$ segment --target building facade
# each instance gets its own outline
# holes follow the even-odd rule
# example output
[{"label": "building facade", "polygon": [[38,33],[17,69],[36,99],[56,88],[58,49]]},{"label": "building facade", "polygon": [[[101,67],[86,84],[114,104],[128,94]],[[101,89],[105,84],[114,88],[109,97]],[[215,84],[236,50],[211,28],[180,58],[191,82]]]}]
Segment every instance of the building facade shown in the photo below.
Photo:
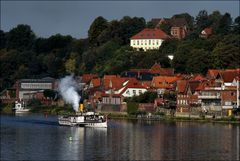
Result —
[{"label": "building facade", "polygon": [[159,49],[159,48],[164,40],[168,39],[170,37],[167,34],[160,29],[149,29],[147,28],[143,30],[130,38],[130,46],[137,50],[141,50],[145,51],[150,50]]}]

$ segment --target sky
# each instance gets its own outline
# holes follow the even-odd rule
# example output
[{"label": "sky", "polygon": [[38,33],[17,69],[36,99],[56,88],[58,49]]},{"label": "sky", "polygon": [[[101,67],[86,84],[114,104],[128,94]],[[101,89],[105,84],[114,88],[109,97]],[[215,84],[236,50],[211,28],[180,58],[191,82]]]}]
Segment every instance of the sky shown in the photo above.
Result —
[{"label": "sky", "polygon": [[89,27],[95,18],[101,15],[109,21],[116,19],[120,20],[123,16],[140,17],[144,17],[147,22],[153,18],[170,17],[177,14],[186,12],[195,17],[199,11],[204,9],[208,11],[209,15],[213,11],[218,10],[223,14],[226,12],[230,13],[233,19],[239,16],[239,0],[229,1],[231,0],[209,1],[205,0],[199,1],[172,1],[161,1],[163,0],[155,1],[46,1],[5,1],[0,1],[1,5],[1,30],[8,31],[20,24],[26,24],[30,25],[35,34],[39,37],[47,37],[59,33],[63,35],[70,35],[76,38],[86,38]]}]

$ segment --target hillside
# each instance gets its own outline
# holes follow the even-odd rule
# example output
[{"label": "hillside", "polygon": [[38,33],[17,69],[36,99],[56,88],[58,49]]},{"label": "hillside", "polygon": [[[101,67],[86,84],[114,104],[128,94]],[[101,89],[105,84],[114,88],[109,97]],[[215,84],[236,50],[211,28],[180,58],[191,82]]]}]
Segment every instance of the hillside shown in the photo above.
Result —
[{"label": "hillside", "polygon": [[[240,34],[240,18],[232,19],[229,13],[222,14],[216,11],[208,15],[207,11],[200,11],[197,17],[193,17],[186,13],[175,15],[172,17],[181,17],[187,20],[190,31],[186,38],[182,40],[172,39],[163,42],[159,50],[154,50],[145,52],[133,50],[129,45],[129,38],[146,27],[151,28],[155,26],[150,22],[146,22],[144,18],[133,17],[133,18],[126,16],[119,20],[108,21],[102,17],[97,17],[89,28],[87,39],[76,39],[69,36],[64,36],[59,34],[46,38],[37,37],[29,25],[25,25],[21,24],[7,32],[0,30],[0,86],[0,90],[11,87],[17,79],[26,78],[40,78],[48,76],[58,78],[70,73],[74,73],[78,75],[85,73],[96,73],[101,76],[105,74],[118,74],[131,68],[148,68],[158,61],[164,67],[168,67],[172,66],[176,72],[187,73],[200,73],[204,74],[210,68],[224,69],[229,68],[239,68],[240,64],[239,60],[240,56],[239,50]],[[206,27],[213,27],[213,35],[207,39],[199,38],[199,33]],[[159,27],[164,31],[169,34],[169,27],[165,25]],[[172,62],[168,59],[167,55],[174,55]]]}]

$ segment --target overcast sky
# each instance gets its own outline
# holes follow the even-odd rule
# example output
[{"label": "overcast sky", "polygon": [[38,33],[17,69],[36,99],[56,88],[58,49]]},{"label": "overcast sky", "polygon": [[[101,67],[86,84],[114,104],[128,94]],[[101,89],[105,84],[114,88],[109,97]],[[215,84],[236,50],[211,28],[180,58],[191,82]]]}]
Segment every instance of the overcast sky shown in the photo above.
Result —
[{"label": "overcast sky", "polygon": [[40,37],[47,37],[59,33],[65,35],[70,35],[76,38],[83,38],[87,37],[87,32],[92,21],[98,16],[102,16],[108,20],[119,19],[127,15],[132,17],[136,16],[139,17],[143,17],[148,21],[152,18],[170,17],[175,14],[186,12],[195,17],[201,9],[205,9],[210,13],[215,10],[219,10],[223,14],[228,11],[234,19],[239,15],[239,0],[231,1],[206,1],[201,1],[137,1],[116,1],[118,2],[110,1],[89,1],[91,2],[83,1],[36,1],[1,1],[1,30],[8,31],[19,24],[26,24],[30,25],[35,34]]}]

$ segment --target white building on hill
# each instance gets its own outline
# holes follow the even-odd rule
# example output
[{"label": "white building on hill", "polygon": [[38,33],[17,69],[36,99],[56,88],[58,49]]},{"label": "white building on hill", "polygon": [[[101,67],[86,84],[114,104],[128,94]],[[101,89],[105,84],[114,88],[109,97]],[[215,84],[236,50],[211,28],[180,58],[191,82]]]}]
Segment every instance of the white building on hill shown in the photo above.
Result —
[{"label": "white building on hill", "polygon": [[130,46],[138,50],[143,49],[144,51],[148,50],[159,49],[159,48],[164,40],[168,39],[170,37],[167,34],[160,29],[154,28],[156,29],[151,29],[147,28],[143,30],[130,38]]}]

